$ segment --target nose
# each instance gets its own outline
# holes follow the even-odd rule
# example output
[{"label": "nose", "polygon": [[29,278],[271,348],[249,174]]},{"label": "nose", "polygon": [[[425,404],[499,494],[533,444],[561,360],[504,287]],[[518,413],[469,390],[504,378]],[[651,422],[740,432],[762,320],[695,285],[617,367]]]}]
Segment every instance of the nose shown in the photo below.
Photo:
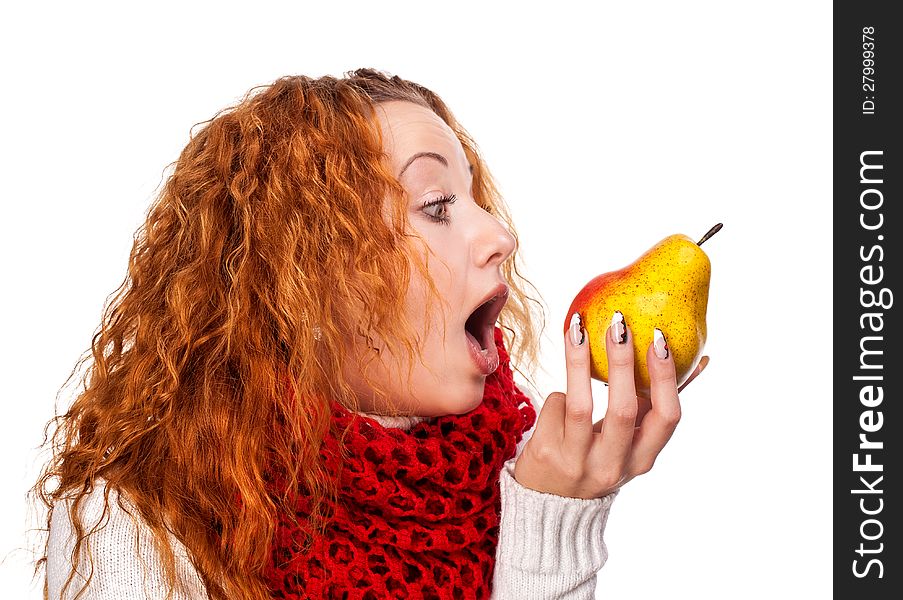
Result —
[{"label": "nose", "polygon": [[496,266],[505,262],[515,250],[516,241],[506,225],[497,217],[487,212],[483,212],[484,217],[476,246],[476,259],[479,266],[489,265]]}]

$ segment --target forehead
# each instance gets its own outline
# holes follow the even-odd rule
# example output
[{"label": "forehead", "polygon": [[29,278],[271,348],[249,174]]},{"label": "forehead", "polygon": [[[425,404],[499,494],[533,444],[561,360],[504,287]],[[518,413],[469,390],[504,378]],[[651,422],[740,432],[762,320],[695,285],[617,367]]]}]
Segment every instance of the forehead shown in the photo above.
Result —
[{"label": "forehead", "polygon": [[420,152],[436,152],[446,157],[451,164],[458,163],[467,167],[468,161],[458,138],[448,125],[432,110],[414,103],[405,101],[389,101],[378,104],[377,111],[383,135],[384,145],[396,174],[411,155]]}]

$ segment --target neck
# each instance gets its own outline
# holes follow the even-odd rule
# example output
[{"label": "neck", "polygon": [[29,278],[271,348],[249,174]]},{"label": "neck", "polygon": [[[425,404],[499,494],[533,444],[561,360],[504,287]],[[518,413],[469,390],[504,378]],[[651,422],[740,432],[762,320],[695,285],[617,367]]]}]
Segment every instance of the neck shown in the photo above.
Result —
[{"label": "neck", "polygon": [[397,416],[383,415],[375,413],[361,412],[357,413],[376,421],[386,428],[396,428],[408,430],[418,423],[425,421],[431,421],[434,417],[425,417],[413,415],[411,416]]}]

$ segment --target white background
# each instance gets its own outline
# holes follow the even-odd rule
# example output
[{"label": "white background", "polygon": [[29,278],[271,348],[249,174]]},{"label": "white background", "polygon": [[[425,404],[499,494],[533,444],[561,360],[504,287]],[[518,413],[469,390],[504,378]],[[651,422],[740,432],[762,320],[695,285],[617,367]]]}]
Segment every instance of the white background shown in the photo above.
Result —
[{"label": "white background", "polygon": [[[684,418],[652,472],[627,484],[613,506],[606,537],[611,556],[598,578],[598,597],[821,598],[831,594],[831,282],[832,17],[830,3],[780,1],[742,5],[722,2],[499,3],[459,2],[442,4],[420,2],[302,3],[145,3],[19,3],[0,17],[2,215],[0,222],[3,415],[0,419],[0,588],[3,598],[39,598],[24,529],[38,522],[28,514],[25,493],[37,474],[42,428],[53,412],[54,397],[98,326],[104,300],[124,278],[128,252],[166,165],[176,159],[193,125],[236,101],[250,88],[286,74],[325,75],[370,65],[421,83],[441,94],[480,146],[513,212],[529,277],[544,296],[547,312],[541,392],[565,391],[562,327],[571,298],[591,277],[625,265],[672,232],[698,236],[720,220],[726,227],[704,247],[713,262],[707,352],[712,358],[708,370],[683,393]],[[597,416],[604,411],[605,388],[595,382]]]}]

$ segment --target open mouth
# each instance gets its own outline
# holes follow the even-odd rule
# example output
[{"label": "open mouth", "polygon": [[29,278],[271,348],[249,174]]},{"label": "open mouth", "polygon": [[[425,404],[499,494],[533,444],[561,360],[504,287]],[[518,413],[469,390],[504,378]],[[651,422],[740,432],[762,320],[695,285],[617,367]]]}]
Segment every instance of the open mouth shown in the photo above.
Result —
[{"label": "open mouth", "polygon": [[483,351],[494,344],[494,327],[500,313],[508,298],[508,287],[498,292],[474,310],[465,323],[465,331]]}]

